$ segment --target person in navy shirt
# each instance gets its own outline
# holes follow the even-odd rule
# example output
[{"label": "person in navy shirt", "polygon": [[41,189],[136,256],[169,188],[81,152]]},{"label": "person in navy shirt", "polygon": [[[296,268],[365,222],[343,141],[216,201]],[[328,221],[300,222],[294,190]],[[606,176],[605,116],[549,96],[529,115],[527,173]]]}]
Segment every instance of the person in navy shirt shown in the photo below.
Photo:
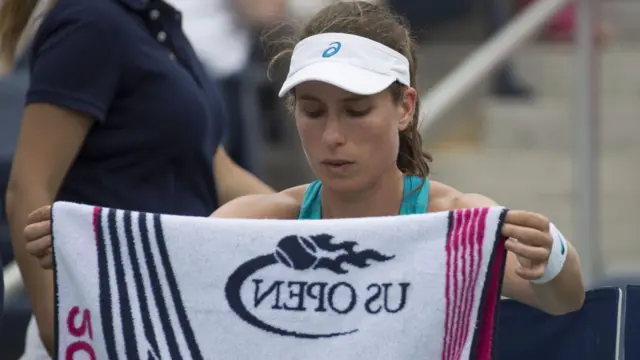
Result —
[{"label": "person in navy shirt", "polygon": [[[51,1],[32,41],[30,72],[31,77],[22,124],[6,197],[14,250],[32,305],[40,336],[49,353],[53,352],[54,332],[53,326],[54,292],[52,272],[41,269],[36,260],[27,254],[23,234],[28,214],[39,207],[61,200],[123,209],[181,215],[207,216],[220,205],[239,196],[255,193],[268,193],[273,190],[231,161],[220,144],[226,128],[226,115],[219,91],[210,80],[181,29],[180,13],[162,0],[58,0]],[[6,12],[26,9],[16,4],[27,0],[4,0],[0,18],[17,22],[29,14]],[[0,39],[10,40],[17,24],[3,25]],[[17,41],[1,41],[5,55]],[[30,0],[22,4],[30,4],[32,11],[38,1]]]}]

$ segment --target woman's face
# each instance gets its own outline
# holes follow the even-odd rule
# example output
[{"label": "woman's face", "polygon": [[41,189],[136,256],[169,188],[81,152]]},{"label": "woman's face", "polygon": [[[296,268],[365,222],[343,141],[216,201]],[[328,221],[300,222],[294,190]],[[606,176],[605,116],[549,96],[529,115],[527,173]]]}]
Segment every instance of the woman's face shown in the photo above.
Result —
[{"label": "woman's face", "polygon": [[415,110],[416,92],[413,88],[407,89],[399,102],[394,102],[388,90],[369,96],[356,95],[326,83],[312,81],[299,84],[295,90],[295,113],[296,123],[307,158],[315,173],[325,186],[338,191],[356,191],[364,188],[389,172],[397,171],[396,161],[399,147],[399,133],[410,125]]}]

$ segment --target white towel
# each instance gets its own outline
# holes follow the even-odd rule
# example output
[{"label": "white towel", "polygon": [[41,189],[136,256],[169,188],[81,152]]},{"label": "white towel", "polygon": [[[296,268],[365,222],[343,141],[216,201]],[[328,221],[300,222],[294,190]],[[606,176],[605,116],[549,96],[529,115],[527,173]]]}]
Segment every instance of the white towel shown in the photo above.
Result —
[{"label": "white towel", "polygon": [[253,220],[196,218],[132,212],[58,202],[53,206],[54,261],[56,286],[57,359],[70,359],[74,352],[92,354],[91,359],[125,360],[149,359],[281,360],[426,359],[431,360],[490,359],[493,351],[492,339],[505,259],[504,242],[499,232],[507,209],[499,207],[392,217],[330,220]]}]

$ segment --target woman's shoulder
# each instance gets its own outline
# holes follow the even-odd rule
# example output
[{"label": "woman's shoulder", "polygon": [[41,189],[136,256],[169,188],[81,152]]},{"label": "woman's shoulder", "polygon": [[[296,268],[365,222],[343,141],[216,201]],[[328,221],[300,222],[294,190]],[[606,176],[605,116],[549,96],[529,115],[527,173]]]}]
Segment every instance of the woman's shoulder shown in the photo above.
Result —
[{"label": "woman's shoulder", "polygon": [[253,195],[244,196],[233,200],[222,206],[213,213],[210,217],[231,218],[275,219],[297,219],[299,214],[300,210],[308,184],[287,189],[278,193]]},{"label": "woman's shoulder", "polygon": [[[79,20],[85,23],[97,26],[103,26],[112,25],[115,20],[121,19],[120,16],[113,18],[112,14],[124,14],[122,5],[113,0],[56,0],[54,3],[49,0],[47,5],[42,14],[34,14],[35,16],[44,18],[44,24],[53,21],[62,21]],[[117,31],[117,29],[111,29],[112,31]]]},{"label": "woman's shoulder", "polygon": [[491,199],[481,194],[469,193],[465,193],[448,185],[436,181],[430,180],[429,202],[427,212],[449,211],[457,209],[479,207],[492,206],[496,203]]},{"label": "woman's shoulder", "polygon": [[100,32],[102,34],[114,36],[114,41],[121,41],[122,39],[118,37],[124,12],[120,5],[112,1],[82,0],[58,0],[53,3],[40,14],[34,14],[35,20],[40,20],[42,21],[36,33],[36,40],[46,38],[52,33],[64,33],[78,31]]}]

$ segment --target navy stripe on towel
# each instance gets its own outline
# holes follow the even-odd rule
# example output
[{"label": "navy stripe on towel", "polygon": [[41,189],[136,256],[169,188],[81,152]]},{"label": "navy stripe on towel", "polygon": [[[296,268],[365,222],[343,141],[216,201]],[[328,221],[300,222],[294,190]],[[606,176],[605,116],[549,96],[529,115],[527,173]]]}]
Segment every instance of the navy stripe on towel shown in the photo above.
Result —
[{"label": "navy stripe on towel", "polygon": [[96,245],[97,249],[100,294],[99,297],[103,333],[107,355],[110,360],[117,360],[118,358],[115,343],[115,333],[113,325],[112,300],[110,283],[109,266],[107,259],[105,232],[102,223],[102,215],[104,211],[100,208],[94,220],[94,225],[98,241]]},{"label": "navy stripe on towel", "polygon": [[166,278],[171,293],[182,332],[184,336],[189,349],[191,359],[196,360],[203,360],[203,358],[198,345],[188,318],[181,296],[174,273],[173,273],[164,237],[161,219],[160,215],[154,214],[153,216],[155,233],[162,264],[165,270]]},{"label": "navy stripe on towel", "polygon": [[125,277],[124,268],[123,257],[121,253],[123,247],[120,242],[116,217],[118,212],[114,209],[110,209],[107,218],[109,235],[111,242],[111,249],[113,254],[116,285],[118,289],[119,297],[120,317],[126,357],[127,359],[135,360],[140,358],[137,350],[131,303]]},{"label": "navy stripe on towel", "polygon": [[149,278],[154,299],[157,307],[158,313],[166,340],[166,344],[169,350],[169,359],[182,359],[174,330],[170,321],[170,316],[164,296],[162,291],[161,284],[150,244],[151,239],[149,235],[147,223],[147,214],[141,212],[139,218],[139,223],[142,246],[143,246],[144,257],[149,273]]},{"label": "navy stripe on towel", "polygon": [[[152,322],[151,323],[150,313],[147,301],[147,296],[141,272],[141,268],[136,250],[135,242],[132,225],[132,213],[129,211],[124,211],[124,226],[127,245],[129,252],[129,259],[133,269],[133,276],[136,290],[138,295],[140,306],[140,311],[143,324],[144,332],[146,339],[153,350],[155,354],[160,354],[158,344]],[[138,214],[138,220],[142,215]]]}]

